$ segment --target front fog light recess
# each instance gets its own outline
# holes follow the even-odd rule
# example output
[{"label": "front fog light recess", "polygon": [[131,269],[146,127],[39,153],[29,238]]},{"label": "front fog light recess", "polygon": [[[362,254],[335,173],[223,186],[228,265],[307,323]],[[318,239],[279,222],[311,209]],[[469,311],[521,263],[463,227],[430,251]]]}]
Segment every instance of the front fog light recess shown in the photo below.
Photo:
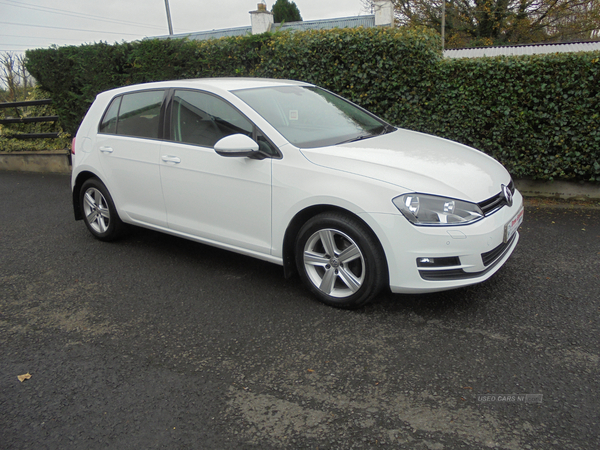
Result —
[{"label": "front fog light recess", "polygon": [[393,203],[404,216],[412,223],[416,225],[462,225],[474,222],[482,218],[483,214],[479,206],[473,203],[455,199],[423,194],[412,193],[400,196],[393,199]]},{"label": "front fog light recess", "polygon": [[417,258],[417,267],[422,268],[434,268],[454,266],[460,266],[461,263],[459,257],[439,257],[434,258],[430,257],[423,257]]}]

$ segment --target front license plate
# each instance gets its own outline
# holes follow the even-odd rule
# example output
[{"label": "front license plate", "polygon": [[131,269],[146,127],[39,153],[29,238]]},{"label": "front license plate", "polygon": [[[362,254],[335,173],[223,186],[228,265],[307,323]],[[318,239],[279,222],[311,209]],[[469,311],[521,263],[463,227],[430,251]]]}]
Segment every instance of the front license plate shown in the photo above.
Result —
[{"label": "front license plate", "polygon": [[522,206],[519,212],[505,225],[504,234],[504,243],[508,242],[508,241],[517,230],[523,221],[524,213],[524,209]]}]

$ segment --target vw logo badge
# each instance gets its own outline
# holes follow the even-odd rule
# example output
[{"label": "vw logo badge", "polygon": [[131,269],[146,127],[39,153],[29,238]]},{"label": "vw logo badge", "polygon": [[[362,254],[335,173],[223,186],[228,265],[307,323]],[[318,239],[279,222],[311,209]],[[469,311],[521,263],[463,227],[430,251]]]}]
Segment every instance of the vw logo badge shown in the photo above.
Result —
[{"label": "vw logo badge", "polygon": [[513,202],[513,195],[508,187],[504,185],[501,185],[502,193],[506,201],[506,202],[509,207],[512,206]]}]

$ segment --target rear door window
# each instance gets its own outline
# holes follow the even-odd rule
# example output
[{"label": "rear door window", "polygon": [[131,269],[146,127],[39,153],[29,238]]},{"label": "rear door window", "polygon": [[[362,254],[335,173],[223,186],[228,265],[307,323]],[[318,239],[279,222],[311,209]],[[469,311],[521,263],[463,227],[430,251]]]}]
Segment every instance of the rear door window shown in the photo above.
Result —
[{"label": "rear door window", "polygon": [[104,116],[99,128],[100,133],[112,134],[155,139],[159,139],[160,113],[164,95],[164,90],[156,90],[154,91],[145,91],[128,94],[118,97],[112,101]]}]

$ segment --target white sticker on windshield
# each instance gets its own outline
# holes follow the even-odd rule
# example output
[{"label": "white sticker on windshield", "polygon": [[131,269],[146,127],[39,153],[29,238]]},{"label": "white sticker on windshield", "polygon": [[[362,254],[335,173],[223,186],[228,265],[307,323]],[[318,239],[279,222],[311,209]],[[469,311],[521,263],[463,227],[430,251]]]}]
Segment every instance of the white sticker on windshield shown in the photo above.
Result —
[{"label": "white sticker on windshield", "polygon": [[289,113],[289,120],[298,120],[298,110],[290,110]]}]

